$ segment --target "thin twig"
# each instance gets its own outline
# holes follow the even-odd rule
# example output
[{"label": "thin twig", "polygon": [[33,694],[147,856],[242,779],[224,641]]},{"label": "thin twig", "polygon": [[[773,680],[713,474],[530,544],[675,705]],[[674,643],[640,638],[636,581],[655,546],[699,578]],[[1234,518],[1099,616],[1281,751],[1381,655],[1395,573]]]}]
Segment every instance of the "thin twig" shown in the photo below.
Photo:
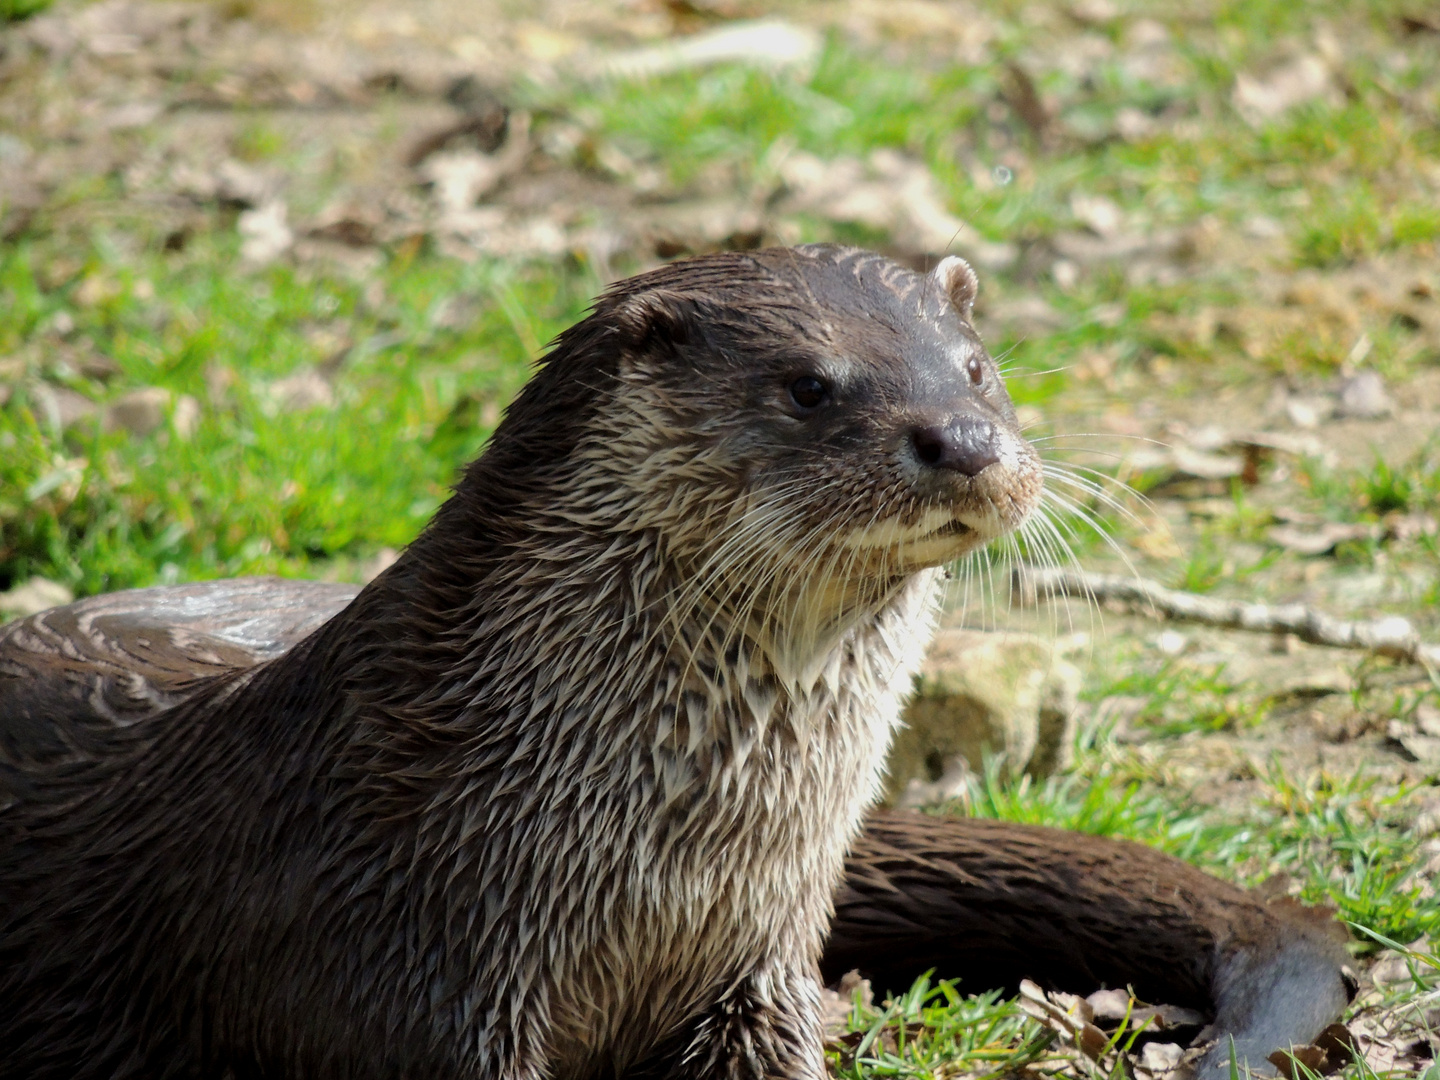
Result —
[{"label": "thin twig", "polygon": [[1047,569],[1025,568],[1014,571],[1015,594],[1026,600],[1065,596],[1101,601],[1117,601],[1154,617],[1264,633],[1293,634],[1302,641],[1327,647],[1362,649],[1434,670],[1440,666],[1440,646],[1421,641],[1408,620],[1398,616],[1362,621],[1339,620],[1303,604],[1272,605],[1212,598],[1167,588],[1155,582],[1137,577]]}]

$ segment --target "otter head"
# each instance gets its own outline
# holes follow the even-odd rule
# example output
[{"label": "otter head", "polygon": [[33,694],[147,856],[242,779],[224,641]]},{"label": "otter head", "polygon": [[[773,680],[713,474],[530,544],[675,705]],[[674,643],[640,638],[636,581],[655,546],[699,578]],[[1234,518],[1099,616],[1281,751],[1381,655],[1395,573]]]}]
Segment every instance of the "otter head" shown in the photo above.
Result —
[{"label": "otter head", "polygon": [[970,321],[977,284],[969,265],[952,256],[923,276],[863,250],[818,246],[708,256],[675,263],[616,285],[598,302],[594,314],[567,332],[498,432],[492,454],[510,470],[539,470],[557,479],[533,486],[572,527],[606,535],[643,532],[658,538],[666,556],[730,589],[833,591],[836,601],[889,590],[918,571],[956,559],[1019,526],[1040,499],[1041,471],[1036,453],[1022,436],[1001,376]]}]

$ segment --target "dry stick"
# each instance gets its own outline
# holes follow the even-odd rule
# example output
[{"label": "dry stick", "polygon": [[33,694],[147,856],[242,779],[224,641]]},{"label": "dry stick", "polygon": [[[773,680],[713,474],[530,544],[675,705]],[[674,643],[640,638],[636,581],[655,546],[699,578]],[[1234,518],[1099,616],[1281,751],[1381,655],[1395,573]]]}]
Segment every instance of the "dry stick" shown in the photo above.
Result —
[{"label": "dry stick", "polygon": [[1423,643],[1407,620],[1398,616],[1353,622],[1336,619],[1302,604],[1270,605],[1218,599],[1166,588],[1155,582],[1138,577],[1046,569],[1016,569],[1013,582],[1017,595],[1025,599],[1070,596],[1098,601],[1115,600],[1160,617],[1257,632],[1292,634],[1305,642],[1330,647],[1365,649],[1384,656],[1422,665],[1433,672],[1440,664],[1440,645]]}]

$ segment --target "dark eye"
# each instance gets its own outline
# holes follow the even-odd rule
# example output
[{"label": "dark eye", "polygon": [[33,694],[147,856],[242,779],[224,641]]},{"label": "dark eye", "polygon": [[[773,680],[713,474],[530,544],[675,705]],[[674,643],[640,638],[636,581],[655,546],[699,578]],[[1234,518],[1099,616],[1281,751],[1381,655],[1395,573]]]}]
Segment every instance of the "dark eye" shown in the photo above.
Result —
[{"label": "dark eye", "polygon": [[799,408],[806,410],[814,409],[823,403],[827,393],[827,387],[822,381],[812,376],[799,376],[790,384],[789,391],[792,399]]},{"label": "dark eye", "polygon": [[972,384],[979,385],[983,379],[983,367],[978,357],[972,355],[967,362],[967,373]]}]

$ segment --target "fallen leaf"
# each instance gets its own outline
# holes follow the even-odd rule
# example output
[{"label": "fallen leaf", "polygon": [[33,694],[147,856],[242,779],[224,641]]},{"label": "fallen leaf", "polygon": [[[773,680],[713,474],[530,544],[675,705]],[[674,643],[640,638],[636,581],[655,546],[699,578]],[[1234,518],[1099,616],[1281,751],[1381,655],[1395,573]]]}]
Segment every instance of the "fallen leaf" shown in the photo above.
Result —
[{"label": "fallen leaf", "polygon": [[285,204],[279,200],[274,200],[258,208],[241,213],[237,222],[237,228],[242,238],[241,255],[244,261],[253,266],[261,266],[272,262],[292,246],[295,236],[286,222],[287,212]]},{"label": "fallen leaf", "polygon": [[1331,553],[1341,543],[1381,539],[1383,535],[1382,527],[1374,524],[1328,522],[1314,529],[1283,525],[1274,526],[1267,530],[1267,538],[1276,545],[1303,556],[1317,556]]},{"label": "fallen leaf", "polygon": [[1256,126],[1275,119],[1298,105],[1318,99],[1336,100],[1339,95],[1332,83],[1328,65],[1320,56],[1304,54],[1260,77],[1245,73],[1237,74],[1232,100],[1237,110],[1250,123]]},{"label": "fallen leaf", "polygon": [[1289,1080],[1305,1080],[1309,1076],[1314,1074],[1327,1075],[1335,1070],[1330,1064],[1324,1051],[1314,1045],[1292,1047],[1289,1051],[1276,1051],[1270,1054],[1267,1059],[1271,1064],[1275,1065],[1281,1076]]},{"label": "fallen leaf", "polygon": [[306,368],[271,383],[264,390],[265,395],[280,412],[297,412],[320,408],[330,409],[335,403],[334,394],[329,382],[314,368]]},{"label": "fallen leaf", "polygon": [[1176,1043],[1147,1042],[1140,1050],[1140,1066],[1153,1074],[1161,1074],[1169,1072],[1178,1066],[1185,1049]]}]

